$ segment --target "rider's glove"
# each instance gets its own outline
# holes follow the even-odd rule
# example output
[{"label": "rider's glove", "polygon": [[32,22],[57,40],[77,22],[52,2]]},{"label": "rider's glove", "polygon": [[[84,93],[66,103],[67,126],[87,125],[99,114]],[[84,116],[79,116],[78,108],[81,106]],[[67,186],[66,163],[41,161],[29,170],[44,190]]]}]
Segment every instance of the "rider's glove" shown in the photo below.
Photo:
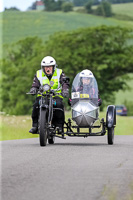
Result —
[{"label": "rider's glove", "polygon": [[37,88],[33,87],[30,89],[30,93],[34,94],[32,95],[37,94],[38,90]]},{"label": "rider's glove", "polygon": [[62,96],[66,98],[69,97],[69,89],[66,89],[62,91]]}]

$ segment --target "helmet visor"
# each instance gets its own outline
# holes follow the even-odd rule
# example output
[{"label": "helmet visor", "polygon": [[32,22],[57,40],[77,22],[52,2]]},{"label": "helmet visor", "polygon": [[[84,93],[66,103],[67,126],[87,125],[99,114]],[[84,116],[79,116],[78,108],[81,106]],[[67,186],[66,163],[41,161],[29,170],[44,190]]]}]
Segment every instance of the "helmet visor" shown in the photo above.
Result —
[{"label": "helmet visor", "polygon": [[82,84],[88,85],[89,83],[90,85],[91,80],[92,79],[87,77],[83,77],[81,78]]}]

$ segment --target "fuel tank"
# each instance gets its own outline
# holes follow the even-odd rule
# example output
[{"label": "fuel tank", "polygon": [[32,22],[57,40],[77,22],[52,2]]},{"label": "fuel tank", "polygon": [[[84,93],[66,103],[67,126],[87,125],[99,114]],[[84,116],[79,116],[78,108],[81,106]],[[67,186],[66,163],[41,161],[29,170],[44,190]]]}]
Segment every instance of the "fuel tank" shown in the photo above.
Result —
[{"label": "fuel tank", "polygon": [[76,123],[77,125],[82,127],[83,126],[89,126],[93,125],[94,122],[98,119],[99,111],[99,107],[96,106],[92,103],[88,101],[84,100],[79,100],[79,101],[75,103],[72,107],[72,118]]}]

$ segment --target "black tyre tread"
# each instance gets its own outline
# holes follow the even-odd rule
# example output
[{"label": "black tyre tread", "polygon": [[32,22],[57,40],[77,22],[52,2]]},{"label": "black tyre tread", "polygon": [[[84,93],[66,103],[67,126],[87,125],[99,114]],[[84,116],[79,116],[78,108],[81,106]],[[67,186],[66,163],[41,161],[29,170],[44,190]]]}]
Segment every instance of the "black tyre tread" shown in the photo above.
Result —
[{"label": "black tyre tread", "polygon": [[110,128],[108,128],[108,134],[107,135],[108,139],[108,143],[109,145],[113,145],[114,141],[114,127]]},{"label": "black tyre tread", "polygon": [[39,134],[40,142],[40,146],[46,146],[47,142],[47,136],[46,121],[46,110],[41,110],[40,113],[40,127]]}]

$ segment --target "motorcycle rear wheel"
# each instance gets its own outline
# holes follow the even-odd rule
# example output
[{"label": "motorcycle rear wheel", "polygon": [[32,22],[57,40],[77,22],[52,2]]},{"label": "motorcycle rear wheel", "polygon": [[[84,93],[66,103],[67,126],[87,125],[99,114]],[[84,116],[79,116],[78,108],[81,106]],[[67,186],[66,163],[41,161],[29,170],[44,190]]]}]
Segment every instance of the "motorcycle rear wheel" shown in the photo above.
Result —
[{"label": "motorcycle rear wheel", "polygon": [[110,128],[108,128],[107,139],[108,139],[108,143],[109,145],[113,145],[114,141],[114,127]]},{"label": "motorcycle rear wheel", "polygon": [[46,110],[41,110],[40,114],[39,127],[39,134],[40,142],[40,146],[46,146],[47,142],[47,132],[46,121],[47,123],[46,116]]}]

